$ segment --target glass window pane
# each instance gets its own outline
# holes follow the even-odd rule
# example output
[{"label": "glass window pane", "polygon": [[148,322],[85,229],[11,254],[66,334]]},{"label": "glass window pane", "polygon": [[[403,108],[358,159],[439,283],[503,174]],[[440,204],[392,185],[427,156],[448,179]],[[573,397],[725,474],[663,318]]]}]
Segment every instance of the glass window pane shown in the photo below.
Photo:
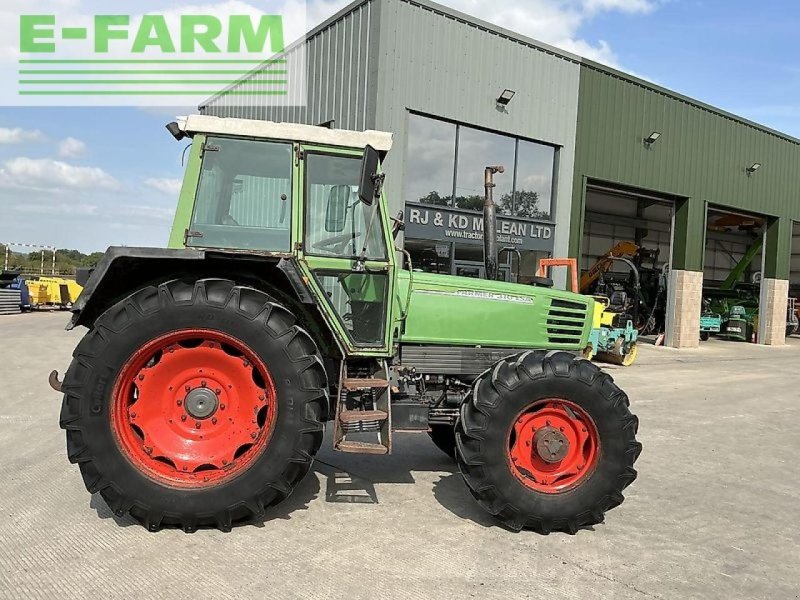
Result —
[{"label": "glass window pane", "polygon": [[345,272],[317,272],[316,276],[345,328],[357,345],[383,345],[388,287],[388,274],[369,274]]},{"label": "glass window pane", "polygon": [[555,149],[549,146],[520,140],[517,173],[517,182],[513,214],[520,217],[531,218],[550,219],[551,213]]},{"label": "glass window pane", "polygon": [[406,201],[445,206],[451,203],[455,162],[455,149],[456,125],[416,115],[409,115],[408,150],[405,184]]},{"label": "glass window pane", "polygon": [[377,203],[370,207],[361,202],[358,196],[361,162],[360,157],[339,156],[308,153],[305,161],[307,214],[306,223],[306,252],[317,256],[340,257],[350,258],[360,256],[368,231],[369,235],[366,246],[368,259],[388,260],[384,234]]},{"label": "glass window pane", "polygon": [[455,207],[471,210],[482,210],[484,199],[484,173],[487,166],[501,165],[505,167],[505,174],[495,174],[494,200],[498,207],[498,214],[512,215],[513,170],[515,157],[515,138],[481,131],[461,126],[459,136],[458,163],[458,175],[456,189]]},{"label": "glass window pane", "polygon": [[432,240],[406,239],[404,246],[411,256],[412,266],[415,271],[421,271],[439,274],[450,274],[452,261],[451,256],[451,243]]},{"label": "glass window pane", "polygon": [[210,137],[207,141],[193,215],[191,229],[200,233],[203,237],[189,237],[189,245],[204,247],[282,251],[290,251],[292,144]]}]

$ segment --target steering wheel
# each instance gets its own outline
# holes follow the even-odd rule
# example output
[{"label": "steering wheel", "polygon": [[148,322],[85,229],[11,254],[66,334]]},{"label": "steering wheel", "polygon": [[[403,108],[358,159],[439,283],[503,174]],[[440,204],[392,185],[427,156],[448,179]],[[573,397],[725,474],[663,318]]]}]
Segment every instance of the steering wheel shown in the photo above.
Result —
[{"label": "steering wheel", "polygon": [[329,250],[332,252],[337,254],[344,250],[347,244],[353,240],[358,239],[363,234],[360,232],[355,232],[355,234],[351,233],[339,235],[321,240],[313,244],[312,247],[317,250]]}]

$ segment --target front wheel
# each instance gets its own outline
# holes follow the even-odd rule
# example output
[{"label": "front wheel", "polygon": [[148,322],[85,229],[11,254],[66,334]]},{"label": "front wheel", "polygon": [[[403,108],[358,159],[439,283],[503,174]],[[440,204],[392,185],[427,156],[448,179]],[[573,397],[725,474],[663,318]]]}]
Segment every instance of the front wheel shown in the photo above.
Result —
[{"label": "front wheel", "polygon": [[575,533],[579,528],[601,522],[605,512],[623,502],[622,491],[638,476],[633,466],[642,448],[636,439],[638,419],[630,413],[628,397],[613,383],[612,378],[591,363],[564,352],[533,351],[503,360],[476,381],[472,393],[464,402],[456,429],[456,457],[467,486],[480,505],[511,529],[519,530],[525,527],[543,533],[558,530]]},{"label": "front wheel", "polygon": [[129,513],[152,531],[164,526],[177,526],[189,531],[208,525],[228,531],[234,522],[262,517],[266,507],[282,502],[307,472],[324,435],[321,420],[327,409],[327,379],[319,353],[311,337],[295,323],[293,315],[261,292],[226,281],[209,279],[190,283],[177,281],[143,289],[118,303],[102,315],[74,351],[74,359],[64,378],[61,425],[67,432],[68,458],[79,465],[89,493],[99,492],[117,516]]}]

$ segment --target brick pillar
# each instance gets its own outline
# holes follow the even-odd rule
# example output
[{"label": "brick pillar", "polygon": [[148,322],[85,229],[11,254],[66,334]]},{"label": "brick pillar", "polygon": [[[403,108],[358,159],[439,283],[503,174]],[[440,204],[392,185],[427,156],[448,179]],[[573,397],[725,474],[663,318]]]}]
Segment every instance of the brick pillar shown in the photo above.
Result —
[{"label": "brick pillar", "polygon": [[698,271],[678,270],[672,270],[669,275],[667,313],[666,345],[675,348],[691,348],[699,346],[699,333],[702,299],[703,273]]},{"label": "brick pillar", "polygon": [[763,278],[761,283],[758,334],[758,343],[766,345],[785,345],[785,333],[789,287],[789,281],[784,279]]}]

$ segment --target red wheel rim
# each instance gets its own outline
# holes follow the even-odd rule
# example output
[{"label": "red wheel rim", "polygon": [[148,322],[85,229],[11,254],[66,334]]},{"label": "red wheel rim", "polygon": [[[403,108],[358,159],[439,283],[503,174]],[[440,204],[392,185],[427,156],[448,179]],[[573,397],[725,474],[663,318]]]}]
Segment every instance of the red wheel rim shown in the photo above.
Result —
[{"label": "red wheel rim", "polygon": [[114,386],[110,417],[114,434],[125,456],[140,472],[163,484],[181,487],[199,487],[212,486],[231,479],[247,469],[266,447],[275,424],[277,401],[274,383],[267,367],[252,350],[236,338],[215,330],[179,330],[152,340],[137,351],[122,368]]},{"label": "red wheel rim", "polygon": [[594,422],[582,408],[574,403],[563,399],[545,399],[534,403],[521,412],[515,420],[509,432],[507,454],[512,473],[525,486],[536,491],[546,493],[560,493],[575,487],[590,476],[595,469],[599,451],[599,437]]}]

